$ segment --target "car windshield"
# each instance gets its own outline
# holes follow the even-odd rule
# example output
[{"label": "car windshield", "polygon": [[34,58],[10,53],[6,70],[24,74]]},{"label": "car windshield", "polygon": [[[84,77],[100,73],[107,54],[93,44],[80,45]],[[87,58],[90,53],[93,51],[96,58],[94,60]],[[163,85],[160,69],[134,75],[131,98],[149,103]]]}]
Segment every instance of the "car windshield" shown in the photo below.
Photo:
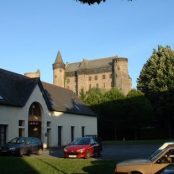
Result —
[{"label": "car windshield", "polygon": [[16,144],[20,144],[25,142],[25,139],[23,138],[15,138],[13,139],[7,143]]},{"label": "car windshield", "polygon": [[78,138],[71,142],[71,145],[83,145],[90,144],[90,138],[86,138],[88,137],[84,138]]},{"label": "car windshield", "polygon": [[152,161],[156,160],[161,153],[163,153],[163,152],[170,144],[174,144],[172,143],[165,143],[161,146],[155,151],[150,155],[148,159]]}]

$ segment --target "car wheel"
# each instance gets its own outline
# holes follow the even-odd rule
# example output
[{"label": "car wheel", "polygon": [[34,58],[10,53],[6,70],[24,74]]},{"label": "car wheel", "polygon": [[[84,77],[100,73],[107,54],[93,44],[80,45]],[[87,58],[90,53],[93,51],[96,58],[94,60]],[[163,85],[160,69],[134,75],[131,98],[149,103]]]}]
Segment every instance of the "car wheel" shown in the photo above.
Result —
[{"label": "car wheel", "polygon": [[43,151],[44,150],[40,149],[37,151],[37,155],[42,155]]},{"label": "car wheel", "polygon": [[87,159],[91,157],[91,154],[88,150],[86,153],[86,157],[85,158]]},{"label": "car wheel", "polygon": [[18,157],[22,157],[23,155],[23,150],[21,149],[20,148],[16,154]]}]

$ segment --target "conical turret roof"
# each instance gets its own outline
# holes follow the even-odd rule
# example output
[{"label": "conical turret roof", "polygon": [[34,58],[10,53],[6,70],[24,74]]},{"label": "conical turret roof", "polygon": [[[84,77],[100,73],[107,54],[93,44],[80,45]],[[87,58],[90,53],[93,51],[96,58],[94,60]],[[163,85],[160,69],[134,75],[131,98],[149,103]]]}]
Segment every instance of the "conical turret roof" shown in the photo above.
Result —
[{"label": "conical turret roof", "polygon": [[58,51],[55,61],[53,65],[54,70],[56,68],[65,68],[65,65],[62,58],[60,51]]},{"label": "conical turret roof", "polygon": [[55,62],[55,64],[64,64],[60,51],[58,51]]}]

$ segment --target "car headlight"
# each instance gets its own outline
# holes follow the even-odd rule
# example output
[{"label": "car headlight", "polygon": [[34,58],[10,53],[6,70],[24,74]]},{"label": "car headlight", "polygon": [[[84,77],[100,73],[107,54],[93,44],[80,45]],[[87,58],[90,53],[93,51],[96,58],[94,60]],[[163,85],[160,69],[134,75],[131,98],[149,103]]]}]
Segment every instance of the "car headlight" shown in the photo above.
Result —
[{"label": "car headlight", "polygon": [[64,150],[64,152],[67,152],[68,151],[65,147]]},{"label": "car headlight", "polygon": [[82,149],[78,149],[77,152],[82,153],[86,150],[83,148]]},{"label": "car headlight", "polygon": [[16,148],[14,147],[10,147],[9,150],[12,151],[16,150]]}]

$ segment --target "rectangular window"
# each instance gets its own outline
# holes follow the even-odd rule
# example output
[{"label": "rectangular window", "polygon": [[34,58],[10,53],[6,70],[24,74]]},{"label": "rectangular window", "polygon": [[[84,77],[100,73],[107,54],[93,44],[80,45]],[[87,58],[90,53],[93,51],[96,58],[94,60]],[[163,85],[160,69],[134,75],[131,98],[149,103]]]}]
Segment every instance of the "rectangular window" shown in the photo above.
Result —
[{"label": "rectangular window", "polygon": [[18,132],[19,136],[20,137],[24,137],[25,135],[25,129],[23,128],[19,128],[19,134]]},{"label": "rectangular window", "polygon": [[74,139],[74,128],[75,130],[74,126],[71,126],[71,141],[75,140]]},{"label": "rectangular window", "polygon": [[95,76],[95,80],[98,80],[98,76]]},{"label": "rectangular window", "polygon": [[18,133],[19,137],[25,136],[25,120],[19,120],[18,123],[19,128],[18,129]]},{"label": "rectangular window", "polygon": [[68,77],[67,82],[68,85],[70,83],[70,79]]},{"label": "rectangular window", "polygon": [[89,84],[89,88],[90,90],[92,86],[90,85],[92,84]]},{"label": "rectangular window", "polygon": [[112,74],[111,75],[110,73],[109,78],[112,78]]},{"label": "rectangular window", "polygon": [[89,75],[89,81],[93,80],[92,79],[91,75],[90,77]]},{"label": "rectangular window", "polygon": [[97,82],[96,87],[97,88],[99,88],[99,84]]},{"label": "rectangular window", "polygon": [[21,127],[25,127],[25,120],[19,120],[19,122],[18,126]]},{"label": "rectangular window", "polygon": [[81,127],[82,133],[82,137],[84,137],[85,133],[85,127],[83,126]]},{"label": "rectangular window", "polygon": [[51,121],[47,121],[47,128],[51,128]]},{"label": "rectangular window", "polygon": [[102,79],[105,79],[105,75],[102,75]]},{"label": "rectangular window", "polygon": [[0,125],[0,147],[2,147],[6,142],[6,135],[7,129],[7,125]]},{"label": "rectangular window", "polygon": [[61,147],[62,145],[62,126],[58,126],[58,147]]}]

